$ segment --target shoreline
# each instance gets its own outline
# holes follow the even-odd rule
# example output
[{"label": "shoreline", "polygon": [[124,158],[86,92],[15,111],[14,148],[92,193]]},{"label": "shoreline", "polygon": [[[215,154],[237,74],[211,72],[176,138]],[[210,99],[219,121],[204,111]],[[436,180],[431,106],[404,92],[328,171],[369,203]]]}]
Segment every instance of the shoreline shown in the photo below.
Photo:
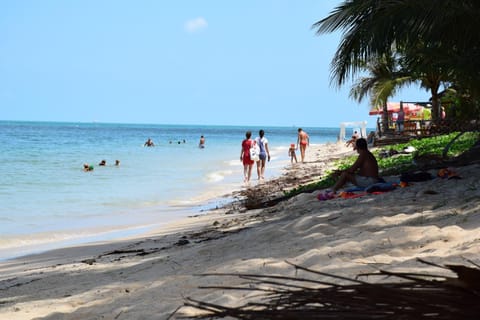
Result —
[{"label": "shoreline", "polygon": [[[154,224],[150,223],[131,226],[123,225],[117,225],[113,227],[108,227],[81,229],[73,231],[69,229],[56,231],[57,235],[69,235],[62,239],[50,240],[50,233],[38,233],[40,237],[44,234],[49,239],[39,242],[35,238],[25,239],[19,236],[16,242],[23,242],[22,246],[0,248],[0,259],[0,263],[29,256],[41,255],[50,251],[66,249],[71,247],[84,246],[124,241],[147,237],[151,235],[169,233],[169,226],[179,224],[188,226],[190,219],[206,215],[229,214],[236,210],[242,213],[248,211],[242,204],[245,193],[253,190],[260,193],[260,197],[265,197],[278,195],[302,182],[307,183],[320,176],[313,176],[305,171],[311,167],[307,163],[321,162],[320,167],[324,166],[326,161],[330,161],[330,152],[334,150],[344,154],[352,151],[341,144],[329,142],[320,144],[312,144],[306,154],[306,164],[285,162],[277,166],[271,178],[261,181],[254,179],[256,166],[254,164],[250,185],[240,182],[234,188],[231,177],[227,184],[229,190],[225,193],[213,192],[210,198],[200,193],[198,198],[190,204],[172,207],[172,212],[183,212],[182,216],[171,217]],[[13,250],[21,250],[18,254],[7,256],[1,253],[3,251]],[[321,155],[328,151],[327,156]],[[317,164],[312,167],[318,169]],[[241,170],[237,175],[241,177]]]},{"label": "shoreline", "polygon": [[[161,231],[165,226],[190,217],[206,214],[219,208],[230,207],[239,200],[235,198],[248,187],[239,181],[236,186],[233,182],[235,177],[231,176],[224,182],[225,187],[221,193],[217,187],[197,193],[193,199],[186,200],[184,204],[177,203],[162,209],[160,221],[155,222],[146,220],[141,223],[132,225],[129,218],[122,223],[110,226],[104,225],[100,227],[90,226],[72,229],[66,228],[45,232],[34,233],[27,235],[19,234],[4,238],[0,250],[0,262],[31,255],[42,254],[43,252],[75,246],[79,246],[114,241],[121,241],[144,237],[153,233]],[[272,178],[261,184],[268,184],[270,180],[277,179],[287,172],[286,162],[282,160],[281,164],[276,164]],[[252,180],[251,187],[256,188],[260,182],[256,180]],[[238,177],[242,176],[239,165]],[[148,211],[155,212],[154,208]],[[132,214],[138,213],[133,210]],[[147,213],[148,216],[154,213]],[[11,254],[14,250],[16,254]]]},{"label": "shoreline", "polygon": [[[232,208],[224,207],[170,224],[161,230],[154,230],[143,237],[64,248],[0,263],[0,316],[13,320],[38,318],[47,319],[167,319],[183,304],[185,296],[221,304],[234,305],[253,299],[258,292],[247,293],[198,288],[225,284],[232,286],[246,281],[237,277],[202,277],[197,275],[208,273],[244,273],[269,274],[305,277],[285,261],[313,269],[351,277],[380,269],[397,270],[432,270],[432,266],[418,264],[416,259],[421,258],[439,264],[449,263],[460,264],[469,260],[479,263],[480,246],[480,164],[456,168],[462,180],[434,180],[415,183],[408,187],[377,195],[369,195],[355,199],[337,199],[319,202],[316,197],[317,192],[301,194],[267,208],[251,210],[239,210],[226,214]],[[279,190],[304,179],[316,179],[331,163],[331,159],[353,152],[335,144],[307,148],[307,163],[291,167],[286,174],[273,183]],[[181,308],[182,315],[195,315],[199,310]]]}]

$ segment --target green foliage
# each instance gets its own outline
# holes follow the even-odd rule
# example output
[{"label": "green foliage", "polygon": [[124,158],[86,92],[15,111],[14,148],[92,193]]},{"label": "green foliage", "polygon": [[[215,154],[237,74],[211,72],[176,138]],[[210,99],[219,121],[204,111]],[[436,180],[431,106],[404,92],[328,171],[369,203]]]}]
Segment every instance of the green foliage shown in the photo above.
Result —
[{"label": "green foliage", "polygon": [[[450,133],[450,134],[420,139],[412,140],[406,143],[395,144],[388,146],[388,149],[378,149],[372,152],[376,157],[378,162],[381,175],[397,175],[416,168],[413,162],[414,157],[429,155],[441,157],[445,147],[450,141],[456,137],[458,133]],[[285,193],[286,196],[293,196],[305,192],[311,192],[315,190],[331,187],[335,182],[335,171],[343,170],[351,166],[358,156],[349,156],[335,162],[335,170],[327,173],[321,180],[305,185],[301,185]],[[471,148],[476,142],[480,140],[480,133],[476,132],[469,132],[460,137],[451,147],[447,155],[449,157],[454,157]],[[394,156],[381,158],[379,153],[383,150],[399,152]],[[412,146],[418,151],[407,154],[402,152],[407,146]]]},{"label": "green foliage", "polygon": [[[436,155],[441,156],[444,148],[448,143],[458,135],[458,132],[454,132],[449,134],[427,138],[412,140],[406,143],[391,145],[389,149],[400,152],[409,146],[413,146],[417,151],[412,156],[431,155]],[[447,156],[450,157],[456,156],[472,147],[480,138],[480,134],[476,132],[468,132],[459,138],[452,146],[449,150]]]},{"label": "green foliage", "polygon": [[[479,76],[480,68],[480,33],[472,30],[480,30],[480,2],[476,0],[455,1],[451,0],[422,1],[414,0],[390,1],[367,0],[359,1],[345,1],[341,2],[328,16],[314,23],[313,27],[318,35],[337,32],[343,35],[331,62],[331,71],[332,83],[340,87],[349,83],[350,78],[360,86],[353,89],[353,98],[360,98],[367,93],[373,98],[377,96],[389,96],[389,88],[397,88],[402,75],[428,89],[432,95],[433,120],[437,122],[439,104],[438,99],[438,91],[442,83],[460,89],[461,97],[469,97],[468,101],[455,105],[460,108],[460,116],[465,119],[478,119],[480,90]],[[375,72],[371,72],[366,66],[372,65],[399,66],[394,69],[374,68]],[[373,82],[358,79],[366,71],[372,75]],[[385,57],[393,57],[395,62],[381,61]],[[382,90],[385,94],[378,95]]]}]

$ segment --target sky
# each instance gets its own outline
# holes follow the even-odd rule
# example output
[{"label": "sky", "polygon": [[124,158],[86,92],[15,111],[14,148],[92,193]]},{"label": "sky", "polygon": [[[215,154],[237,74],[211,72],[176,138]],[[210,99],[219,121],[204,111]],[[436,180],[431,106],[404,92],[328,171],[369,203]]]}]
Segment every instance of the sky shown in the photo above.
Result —
[{"label": "sky", "polygon": [[[349,97],[350,85],[337,89],[331,82],[330,64],[341,38],[341,33],[317,35],[311,25],[329,14],[342,0],[235,0],[229,1],[207,0],[70,0],[2,0],[0,4],[0,120],[170,124],[336,127],[342,122],[367,121],[369,127],[375,127],[376,117],[367,115],[370,107],[367,100],[360,104]],[[400,91],[391,101],[428,101],[430,95],[423,89],[413,86]]]}]

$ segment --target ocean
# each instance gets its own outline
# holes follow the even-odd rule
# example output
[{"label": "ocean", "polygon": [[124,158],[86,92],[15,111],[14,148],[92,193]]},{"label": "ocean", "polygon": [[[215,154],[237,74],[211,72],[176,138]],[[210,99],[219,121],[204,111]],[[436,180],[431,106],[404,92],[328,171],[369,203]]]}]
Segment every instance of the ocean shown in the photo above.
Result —
[{"label": "ocean", "polygon": [[[289,165],[288,146],[296,141],[298,127],[261,127],[181,125],[38,122],[0,121],[0,260],[8,259],[22,255],[65,246],[119,238],[139,234],[173,220],[200,213],[233,200],[227,196],[233,191],[243,188],[243,168],[239,158],[242,141],[247,130],[252,130],[252,137],[258,136],[259,129],[264,129],[271,152],[271,159],[266,168],[266,180],[280,175],[285,167]],[[336,142],[340,128],[305,128],[312,144]],[[205,136],[207,146],[202,149],[197,146],[201,135]],[[94,171],[83,172],[83,163],[94,165]],[[143,147],[148,137],[155,142],[155,147]],[[256,183],[256,170],[253,171],[251,186]],[[97,166],[101,160],[106,160],[106,166]],[[115,166],[115,160],[120,160],[120,166]]]}]

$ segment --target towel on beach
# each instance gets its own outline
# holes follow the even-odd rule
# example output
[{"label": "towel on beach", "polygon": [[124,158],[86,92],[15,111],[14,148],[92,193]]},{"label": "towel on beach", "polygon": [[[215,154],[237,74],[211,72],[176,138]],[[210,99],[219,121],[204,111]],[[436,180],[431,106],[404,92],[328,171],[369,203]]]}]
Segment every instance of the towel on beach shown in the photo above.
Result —
[{"label": "towel on beach", "polygon": [[379,182],[381,183],[376,183],[371,185],[366,188],[365,187],[365,191],[368,193],[379,192],[385,192],[390,191],[395,189],[397,185],[396,183],[388,182]]},{"label": "towel on beach", "polygon": [[339,197],[345,199],[352,199],[364,196],[368,194],[381,194],[385,192],[388,192],[395,189],[398,183],[394,182],[380,182],[371,185],[365,188],[355,186],[346,190],[342,192],[338,195],[334,194],[333,192],[328,190],[324,192],[317,195],[317,200],[324,201],[334,199]]},{"label": "towel on beach", "polygon": [[354,186],[349,188],[348,188],[344,191],[350,193],[359,191],[363,191],[366,189],[363,187]]},{"label": "towel on beach", "polygon": [[350,193],[360,191],[365,191],[369,193],[373,193],[375,191],[390,191],[395,189],[398,184],[397,182],[379,182],[374,184],[373,184],[366,187],[360,187],[356,186],[346,189],[345,192]]},{"label": "towel on beach", "polygon": [[353,199],[361,197],[367,195],[367,193],[365,192],[357,193],[353,192],[349,192],[345,191],[340,193],[340,197],[344,199]]}]

